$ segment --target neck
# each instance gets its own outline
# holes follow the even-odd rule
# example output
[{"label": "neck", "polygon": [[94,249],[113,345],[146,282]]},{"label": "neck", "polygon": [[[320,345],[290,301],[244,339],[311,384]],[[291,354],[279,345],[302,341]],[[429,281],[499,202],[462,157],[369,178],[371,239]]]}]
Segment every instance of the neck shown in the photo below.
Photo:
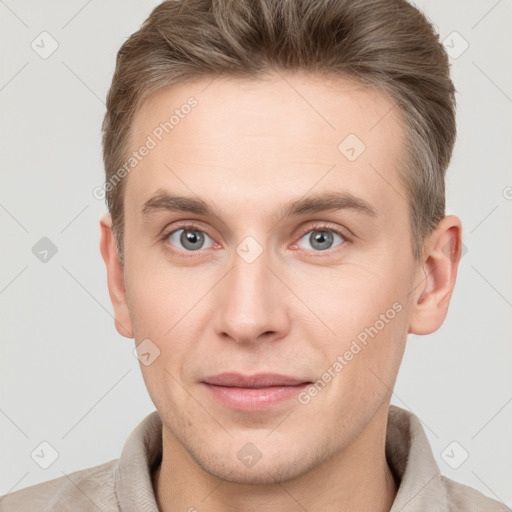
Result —
[{"label": "neck", "polygon": [[276,479],[271,485],[242,484],[216,478],[201,467],[163,425],[163,453],[161,465],[153,472],[153,487],[160,512],[176,512],[182,510],[200,510],[204,508],[211,512],[220,512],[228,510],[250,512],[263,512],[267,510],[294,511],[302,509],[312,512],[335,510],[340,512],[357,511],[388,512],[391,508],[398,489],[397,483],[388,465],[385,454],[385,440],[388,409],[386,405],[350,445],[321,463],[312,470],[293,479],[281,482]]}]

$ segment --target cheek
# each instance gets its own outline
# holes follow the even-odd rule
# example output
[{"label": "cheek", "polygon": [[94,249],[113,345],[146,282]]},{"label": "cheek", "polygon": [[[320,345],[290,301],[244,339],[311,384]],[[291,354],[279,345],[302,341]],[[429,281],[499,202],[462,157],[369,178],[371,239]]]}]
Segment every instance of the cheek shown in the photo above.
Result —
[{"label": "cheek", "polygon": [[[326,331],[338,338],[356,334],[363,329],[372,325],[398,301],[403,306],[408,290],[408,281],[404,272],[397,269],[392,262],[387,263],[383,261],[376,264],[341,264],[339,268],[299,269],[293,277],[294,286],[303,301],[319,319],[323,321]],[[388,316],[394,317],[394,310]]]},{"label": "cheek", "polygon": [[[342,388],[359,388],[363,395],[368,386],[383,387],[379,378],[386,382],[391,381],[397,372],[403,353],[407,332],[409,309],[409,282],[405,272],[400,272],[391,259],[386,266],[383,261],[380,265],[366,266],[347,265],[336,271],[323,269],[323,275],[318,274],[315,279],[308,279],[309,283],[314,282],[315,286],[306,289],[304,302],[311,305],[318,318],[315,327],[316,335],[313,328],[307,337],[313,341],[315,351],[322,353],[324,370],[340,376],[339,382],[344,382]],[[324,332],[320,341],[318,336],[319,328]]]},{"label": "cheek", "polygon": [[136,254],[126,263],[126,292],[130,310],[133,320],[136,340],[146,336],[158,340],[169,337],[175,329],[180,329],[182,323],[187,323],[189,316],[194,310],[208,291],[215,283],[215,276],[210,269],[197,267],[185,267],[173,266],[164,258],[152,258],[148,251],[148,255]]},{"label": "cheek", "polygon": [[163,397],[171,391],[181,393],[178,382],[185,385],[193,380],[194,366],[189,362],[200,360],[201,356],[197,354],[204,335],[204,320],[208,318],[204,313],[204,308],[208,301],[208,292],[215,284],[216,273],[200,268],[171,267],[168,263],[164,265],[141,260],[140,265],[132,258],[133,265],[126,265],[126,288],[136,344],[146,343],[150,353],[155,354],[153,362],[146,366],[141,358],[141,370],[152,399],[155,403],[165,400],[171,400],[171,396]]},{"label": "cheek", "polygon": [[130,298],[130,307],[136,344],[150,354],[149,361],[145,361],[139,350],[140,367],[149,395],[158,410],[163,411],[176,408],[187,400],[188,394],[184,389],[187,385],[187,373],[186,362],[195,359],[194,351],[200,336],[195,332],[193,320],[196,306],[203,292],[199,287],[186,286],[179,278],[178,272],[170,272],[167,268],[167,272],[155,273],[145,270],[132,279],[127,286],[127,294]]}]

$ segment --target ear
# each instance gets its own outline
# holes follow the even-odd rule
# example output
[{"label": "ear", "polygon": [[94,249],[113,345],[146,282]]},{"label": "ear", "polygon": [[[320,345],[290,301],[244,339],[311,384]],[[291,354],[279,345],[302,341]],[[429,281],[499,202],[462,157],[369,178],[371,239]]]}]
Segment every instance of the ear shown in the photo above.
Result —
[{"label": "ear", "polygon": [[110,214],[105,214],[100,221],[101,236],[100,245],[100,250],[106,265],[108,285],[109,292],[114,311],[116,330],[123,336],[129,338],[133,338],[133,331],[126,296],[123,268],[120,262],[114,237],[112,230],[112,222]]},{"label": "ear", "polygon": [[409,327],[409,332],[414,334],[423,335],[436,331],[444,322],[454,287],[462,248],[462,227],[461,222],[456,216],[450,215],[443,218],[439,223],[436,229],[425,242],[422,263],[419,267],[415,280],[414,299]]}]

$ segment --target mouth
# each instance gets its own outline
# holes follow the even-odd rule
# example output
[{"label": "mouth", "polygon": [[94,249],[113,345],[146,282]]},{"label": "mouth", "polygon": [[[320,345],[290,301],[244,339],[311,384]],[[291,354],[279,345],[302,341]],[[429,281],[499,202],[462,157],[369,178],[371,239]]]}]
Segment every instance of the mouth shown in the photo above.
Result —
[{"label": "mouth", "polygon": [[290,400],[313,382],[290,376],[275,374],[264,374],[246,375],[230,372],[207,377],[201,383],[215,400],[223,406],[242,411],[262,411],[280,403]]},{"label": "mouth", "polygon": [[262,373],[251,375],[246,375],[234,372],[223,373],[207,377],[202,382],[213,385],[229,387],[250,388],[266,388],[276,386],[292,386],[312,382],[305,379],[298,378],[291,376],[272,373]]}]

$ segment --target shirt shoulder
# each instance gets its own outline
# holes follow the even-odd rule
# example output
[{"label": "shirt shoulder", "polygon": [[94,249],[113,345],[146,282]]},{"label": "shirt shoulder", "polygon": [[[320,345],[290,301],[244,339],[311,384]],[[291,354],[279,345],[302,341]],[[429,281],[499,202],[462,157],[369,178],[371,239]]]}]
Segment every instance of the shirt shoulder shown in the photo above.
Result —
[{"label": "shirt shoulder", "polygon": [[441,475],[441,479],[446,490],[446,495],[450,506],[450,510],[454,510],[462,512],[512,512],[510,508],[498,501],[486,496],[480,492],[473,488],[445,477]]},{"label": "shirt shoulder", "polygon": [[115,489],[114,474],[117,468],[118,458],[103,464],[77,471],[61,477],[27,487],[0,497],[0,512],[62,512],[72,510],[79,510],[83,512],[93,511],[112,512],[119,512],[119,505]]}]

